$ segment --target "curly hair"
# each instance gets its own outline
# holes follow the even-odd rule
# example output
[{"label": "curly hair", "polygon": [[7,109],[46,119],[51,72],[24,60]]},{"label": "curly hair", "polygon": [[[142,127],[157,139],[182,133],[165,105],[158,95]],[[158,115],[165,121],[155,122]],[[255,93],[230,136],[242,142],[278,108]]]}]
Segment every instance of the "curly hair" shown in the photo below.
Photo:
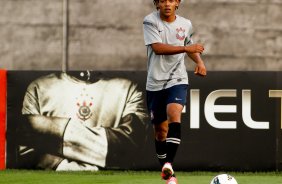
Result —
[{"label": "curly hair", "polygon": [[[153,0],[154,5],[158,5],[156,4],[160,1],[158,0]],[[178,0],[180,4],[181,1],[182,0]],[[177,6],[177,8],[178,8],[178,7]],[[158,8],[157,7],[157,9],[158,9]]]}]

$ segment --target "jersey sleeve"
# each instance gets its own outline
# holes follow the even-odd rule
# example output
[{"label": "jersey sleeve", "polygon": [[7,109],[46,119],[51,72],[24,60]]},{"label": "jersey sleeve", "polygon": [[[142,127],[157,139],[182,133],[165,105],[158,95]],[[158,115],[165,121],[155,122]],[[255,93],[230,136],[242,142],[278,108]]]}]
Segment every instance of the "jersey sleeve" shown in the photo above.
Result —
[{"label": "jersey sleeve", "polygon": [[[145,107],[144,100],[142,93],[139,88],[135,83],[129,82],[125,82],[124,88],[127,92],[126,91],[127,96],[126,101],[118,127],[112,127],[114,128],[107,127],[106,131],[108,139],[107,167],[115,167],[117,166],[125,168],[131,167],[136,164],[140,161],[136,155],[142,154],[142,145],[144,145],[145,140],[145,136],[147,128],[147,112]],[[136,156],[137,157],[132,157],[132,155]]]},{"label": "jersey sleeve", "polygon": [[28,87],[24,97],[23,105],[22,110],[22,114],[40,114],[39,104],[38,89],[38,85],[34,82],[32,82]]},{"label": "jersey sleeve", "polygon": [[122,114],[122,116],[123,118],[128,115],[130,114],[134,114],[143,120],[147,115],[144,103],[144,96],[143,94],[137,85],[138,84],[131,83],[131,84],[128,90],[128,93],[126,101],[126,105]]},{"label": "jersey sleeve", "polygon": [[70,120],[65,130],[63,138],[63,155],[67,158],[78,161],[83,162],[102,167],[105,167],[106,161],[106,156],[108,152],[108,143],[105,128],[99,127],[87,127],[78,122],[74,119],[70,119]]},{"label": "jersey sleeve", "polygon": [[191,21],[188,21],[188,34],[185,40],[185,44],[184,42],[185,45],[189,45],[193,44],[193,40],[192,37],[194,33],[193,28]]},{"label": "jersey sleeve", "polygon": [[161,37],[160,36],[159,31],[156,24],[146,18],[145,18],[143,22],[143,26],[144,38],[145,44],[146,46],[154,43],[161,43],[162,41]]}]

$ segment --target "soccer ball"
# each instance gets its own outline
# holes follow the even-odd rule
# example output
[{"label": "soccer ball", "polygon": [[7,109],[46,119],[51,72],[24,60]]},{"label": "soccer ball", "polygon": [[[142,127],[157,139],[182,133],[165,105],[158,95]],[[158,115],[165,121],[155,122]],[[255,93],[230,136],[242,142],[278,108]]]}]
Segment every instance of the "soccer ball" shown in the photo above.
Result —
[{"label": "soccer ball", "polygon": [[218,175],[212,179],[210,184],[238,184],[234,177],[228,174],[221,174],[219,175]]}]

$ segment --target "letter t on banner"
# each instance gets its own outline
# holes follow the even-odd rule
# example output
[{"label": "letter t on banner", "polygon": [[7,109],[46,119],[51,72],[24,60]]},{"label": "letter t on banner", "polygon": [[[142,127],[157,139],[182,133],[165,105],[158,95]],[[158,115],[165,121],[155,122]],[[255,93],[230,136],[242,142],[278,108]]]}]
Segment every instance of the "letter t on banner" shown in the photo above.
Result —
[{"label": "letter t on banner", "polygon": [[269,90],[269,97],[274,98],[280,98],[281,103],[280,106],[280,113],[281,111],[280,116],[280,125],[282,130],[282,90]]},{"label": "letter t on banner", "polygon": [[6,130],[6,98],[7,76],[7,72],[4,70],[0,70],[0,170],[6,169],[5,168],[5,160],[6,150],[5,152],[6,144],[6,138],[5,134]]}]

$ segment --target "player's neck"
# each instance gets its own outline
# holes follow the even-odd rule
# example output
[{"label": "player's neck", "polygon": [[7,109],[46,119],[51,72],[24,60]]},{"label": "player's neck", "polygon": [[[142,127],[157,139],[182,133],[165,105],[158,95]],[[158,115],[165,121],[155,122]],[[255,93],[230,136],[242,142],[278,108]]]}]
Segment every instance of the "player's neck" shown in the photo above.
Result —
[{"label": "player's neck", "polygon": [[175,21],[176,19],[176,15],[174,14],[170,16],[165,16],[161,14],[160,15],[161,20],[166,21],[164,22],[169,22],[170,23]]}]

